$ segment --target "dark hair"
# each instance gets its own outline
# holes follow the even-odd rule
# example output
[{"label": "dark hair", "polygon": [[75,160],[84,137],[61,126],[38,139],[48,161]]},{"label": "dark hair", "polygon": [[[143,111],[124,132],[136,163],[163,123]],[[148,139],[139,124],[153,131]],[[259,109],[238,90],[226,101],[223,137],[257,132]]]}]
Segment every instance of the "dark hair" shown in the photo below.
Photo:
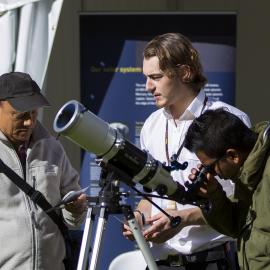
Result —
[{"label": "dark hair", "polygon": [[192,45],[190,40],[186,37],[179,33],[169,33],[157,36],[150,41],[146,46],[143,53],[144,58],[148,59],[152,57],[157,56],[159,60],[159,65],[161,70],[166,73],[169,77],[173,77],[178,76],[178,70],[181,65],[186,65],[190,67],[192,75],[190,79],[187,83],[192,85],[194,89],[198,91],[206,85],[207,80],[202,73],[202,68],[198,53],[196,49]]},{"label": "dark hair", "polygon": [[255,143],[257,138],[257,134],[246,126],[237,116],[225,110],[227,108],[223,108],[215,110],[209,110],[204,113],[199,117],[195,119],[188,129],[187,134],[185,140],[185,147],[192,152],[197,153],[198,151],[202,151],[208,156],[212,158],[219,158],[225,155],[227,149],[232,148],[236,149],[243,152],[250,151],[253,147]]}]

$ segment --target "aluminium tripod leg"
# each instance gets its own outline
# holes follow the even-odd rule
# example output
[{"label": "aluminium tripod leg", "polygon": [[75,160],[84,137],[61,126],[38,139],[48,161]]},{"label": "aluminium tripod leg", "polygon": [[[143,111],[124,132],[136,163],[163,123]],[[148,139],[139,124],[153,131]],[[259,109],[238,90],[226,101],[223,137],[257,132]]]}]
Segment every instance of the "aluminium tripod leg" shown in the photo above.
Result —
[{"label": "aluminium tripod leg", "polygon": [[105,225],[107,222],[108,218],[107,207],[102,207],[104,206],[100,207],[100,212],[97,224],[96,233],[93,246],[91,259],[90,261],[89,270],[95,270],[97,266],[98,258],[101,242],[103,237],[103,233]]},{"label": "aluminium tripod leg", "polygon": [[89,207],[87,213],[84,229],[82,241],[81,245],[79,258],[77,268],[77,270],[85,270],[87,269],[88,257],[89,259],[91,241],[93,226],[94,215],[92,214],[93,210],[93,208],[91,207]]},{"label": "aluminium tripod leg", "polygon": [[146,242],[143,236],[140,228],[137,223],[133,213],[130,206],[124,206],[123,205],[122,210],[128,222],[130,228],[139,247],[150,270],[158,270],[158,268],[151,253],[149,245]]}]

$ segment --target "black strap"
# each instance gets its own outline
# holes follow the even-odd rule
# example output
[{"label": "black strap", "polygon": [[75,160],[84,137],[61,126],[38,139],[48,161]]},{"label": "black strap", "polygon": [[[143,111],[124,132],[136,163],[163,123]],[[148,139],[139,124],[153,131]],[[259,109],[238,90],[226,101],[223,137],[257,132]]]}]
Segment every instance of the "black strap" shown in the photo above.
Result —
[{"label": "black strap", "polygon": [[37,204],[40,208],[44,210],[47,214],[55,223],[58,227],[62,234],[65,239],[68,235],[68,229],[66,225],[64,223],[63,219],[54,211],[47,212],[47,210],[52,208],[51,204],[48,202],[42,193],[36,190],[32,187],[23,179],[8,166],[0,159],[0,172],[4,173],[11,181],[15,184],[24,192],[29,196],[31,200]]}]

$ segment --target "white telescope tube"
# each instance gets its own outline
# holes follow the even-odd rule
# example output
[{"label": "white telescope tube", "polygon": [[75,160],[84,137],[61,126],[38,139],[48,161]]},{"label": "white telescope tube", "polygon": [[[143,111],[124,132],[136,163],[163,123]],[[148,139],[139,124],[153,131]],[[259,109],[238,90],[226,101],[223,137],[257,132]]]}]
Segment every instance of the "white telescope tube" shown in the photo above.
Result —
[{"label": "white telescope tube", "polygon": [[53,125],[55,132],[60,133],[68,137],[75,143],[81,147],[85,150],[95,153],[97,156],[101,156],[108,152],[114,144],[116,139],[116,130],[109,126],[109,124],[104,121],[102,121],[94,114],[88,110],[80,103],[74,100],[68,102],[60,109],[55,118]]},{"label": "white telescope tube", "polygon": [[128,141],[123,138],[121,134],[107,123],[88,110],[80,103],[74,100],[71,100],[61,107],[55,118],[53,125],[55,131],[67,137],[85,150],[93,153],[100,157],[104,163],[111,167],[121,175],[124,180],[130,184],[138,183],[146,187],[156,191],[161,195],[167,195],[176,200],[180,200],[184,196],[185,188],[181,186],[173,180],[170,174],[159,161],[155,160],[149,153],[144,152]]}]

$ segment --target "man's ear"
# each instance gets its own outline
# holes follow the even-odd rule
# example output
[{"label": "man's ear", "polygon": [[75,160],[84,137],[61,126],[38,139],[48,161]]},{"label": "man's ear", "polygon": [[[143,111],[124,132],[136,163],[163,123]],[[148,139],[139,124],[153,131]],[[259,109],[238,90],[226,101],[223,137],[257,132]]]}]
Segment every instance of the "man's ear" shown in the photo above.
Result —
[{"label": "man's ear", "polygon": [[236,149],[230,148],[232,149],[227,149],[226,152],[226,158],[228,162],[233,163],[236,165],[240,163],[240,155],[239,151],[236,150]]},{"label": "man's ear", "polygon": [[181,74],[182,82],[185,83],[190,83],[192,79],[192,71],[190,67],[191,66],[186,65],[182,65],[181,68]]}]

